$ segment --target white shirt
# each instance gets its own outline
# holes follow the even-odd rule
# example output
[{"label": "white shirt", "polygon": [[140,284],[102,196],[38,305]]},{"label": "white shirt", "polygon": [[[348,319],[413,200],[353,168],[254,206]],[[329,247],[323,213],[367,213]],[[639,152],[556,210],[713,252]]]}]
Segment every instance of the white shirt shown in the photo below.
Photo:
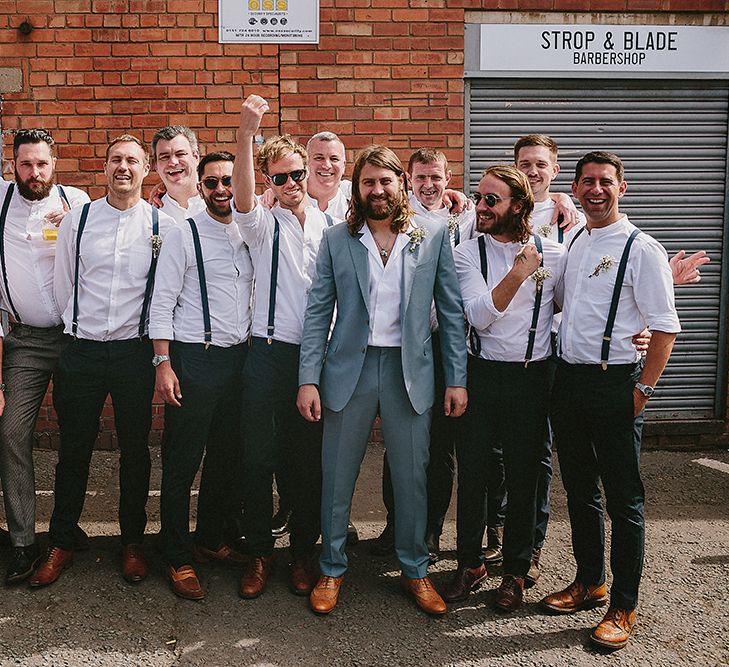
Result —
[{"label": "white shirt", "polygon": [[[346,181],[342,180],[336,194],[328,203],[324,212],[331,216],[335,222],[340,222],[345,220],[349,207],[351,196],[351,181]],[[309,196],[310,201],[312,206],[318,207],[318,201],[314,198]]]},{"label": "white shirt", "polygon": [[[78,338],[98,341],[125,340],[137,337],[148,274],[152,256],[152,206],[141,200],[132,208],[122,211],[113,207],[104,198],[92,201],[81,241],[78,298]],[[54,281],[55,300],[61,310],[66,333],[72,334],[73,306],[73,292],[75,271],[76,239],[82,207],[76,207],[65,218],[59,232]],[[175,224],[172,218],[160,211],[159,216],[159,234],[163,239],[169,229]]]},{"label": "white shirt", "polygon": [[[535,303],[537,284],[530,276],[522,283],[512,300],[503,312],[497,310],[492,300],[492,291],[504,278],[513,266],[516,255],[522,249],[522,244],[514,242],[503,243],[486,234],[485,241],[488,269],[488,282],[482,277],[478,239],[474,239],[461,244],[455,250],[454,257],[467,319],[475,328],[481,341],[481,358],[497,361],[517,362],[525,360]],[[542,239],[543,266],[551,275],[543,281],[540,310],[531,361],[544,360],[551,355],[551,325],[553,313],[553,297],[564,273],[567,260],[567,252],[563,245],[549,239]]]},{"label": "white shirt", "polygon": [[[559,236],[558,226],[550,224],[556,206],[555,201],[548,197],[544,202],[535,202],[535,204],[530,223],[534,234],[538,234],[543,238],[549,238],[558,242]],[[586,219],[583,212],[577,211],[578,223],[568,231],[563,233],[562,243],[568,250],[572,240],[580,229],[586,225]],[[555,314],[553,318],[552,330],[555,334],[558,331],[562,316],[561,312]]]},{"label": "white shirt", "polygon": [[205,202],[199,194],[188,199],[188,204],[187,208],[183,208],[180,204],[167,193],[160,198],[163,204],[160,210],[174,219],[178,224],[184,221],[188,218],[196,216],[197,214],[206,210]]},{"label": "white shirt", "polygon": [[458,214],[451,214],[448,208],[444,206],[438,209],[432,210],[426,209],[413,193],[409,193],[409,200],[412,206],[415,211],[416,215],[423,216],[434,222],[439,222],[449,225],[449,236],[452,247],[455,247],[455,228],[451,222],[452,219],[457,222],[460,234],[460,242],[475,238],[478,234],[476,231],[476,213],[475,208],[468,209]]},{"label": "white shirt", "polygon": [[[57,187],[53,188],[46,199],[31,201],[23,198],[15,186],[8,211],[4,236],[6,269],[11,300],[23,323],[31,326],[48,328],[61,324],[61,314],[53,297],[53,281],[56,240],[43,240],[42,229],[46,214],[63,210],[63,204]],[[90,201],[86,193],[74,187],[63,186],[72,208]],[[4,281],[0,280],[0,307],[13,315],[5,290]],[[0,206],[4,200],[10,181],[0,180]],[[69,219],[64,216],[64,223]]]},{"label": "white shirt", "polygon": [[[538,234],[542,237],[558,241],[559,235],[558,225],[550,225],[556,205],[554,201],[548,197],[544,202],[535,202],[534,209],[530,221],[533,233]],[[586,225],[586,219],[583,212],[577,211],[578,222],[573,228],[568,231],[563,233],[563,238],[562,243],[568,247],[571,241],[582,226]]]},{"label": "white shirt", "polygon": [[243,239],[249,248],[254,269],[255,283],[252,334],[257,337],[267,337],[267,333],[273,240],[275,221],[280,222],[279,253],[274,328],[274,340],[295,344],[300,344],[307,301],[316,270],[316,259],[323,232],[327,225],[324,215],[316,207],[307,206],[305,210],[305,224],[303,228],[292,212],[278,206],[270,210],[257,203],[249,213],[242,213],[234,210],[234,221],[239,227]]},{"label": "white shirt", "polygon": [[383,264],[379,249],[366,222],[361,229],[360,241],[368,250],[369,298],[369,324],[368,345],[380,347],[401,347],[402,336],[400,313],[401,309],[404,250],[411,239],[406,233],[399,233],[396,238],[386,264]]},{"label": "white shirt", "polygon": [[[619,264],[627,239],[635,228],[624,215],[620,220],[604,228],[598,228],[581,233],[570,249],[564,280],[563,319],[559,334],[560,356],[569,363],[584,364],[598,364],[601,360],[601,347]],[[635,238],[631,248],[611,339],[609,364],[634,363],[640,358],[630,339],[646,327],[666,333],[679,333],[680,325],[674,303],[674,289],[666,252],[660,244],[644,232]],[[604,257],[612,265],[605,270],[596,270]]]},{"label": "white shirt", "polygon": [[[236,223],[224,224],[214,219],[205,211],[194,217],[200,240],[205,273],[213,346],[228,347],[244,342],[250,335],[251,313],[250,305],[253,275],[253,268],[249,253]],[[153,339],[174,340],[189,343],[205,343],[205,330],[197,262],[190,225],[185,221],[169,230],[164,240],[156,271],[154,292],[150,312],[149,336]]]}]

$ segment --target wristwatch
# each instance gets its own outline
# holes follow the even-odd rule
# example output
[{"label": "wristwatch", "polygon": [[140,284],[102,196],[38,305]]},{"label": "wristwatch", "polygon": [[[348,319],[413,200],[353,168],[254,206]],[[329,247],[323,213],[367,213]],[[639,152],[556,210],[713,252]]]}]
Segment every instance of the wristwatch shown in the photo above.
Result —
[{"label": "wristwatch", "polygon": [[647,385],[636,381],[635,387],[638,391],[642,393],[645,397],[649,398],[653,396],[655,389],[653,386]]},{"label": "wristwatch", "polygon": [[162,363],[171,359],[168,355],[155,355],[152,359],[152,366],[157,367]]},{"label": "wristwatch", "polygon": [[6,384],[4,383],[0,383],[0,392],[4,392],[6,389]]}]

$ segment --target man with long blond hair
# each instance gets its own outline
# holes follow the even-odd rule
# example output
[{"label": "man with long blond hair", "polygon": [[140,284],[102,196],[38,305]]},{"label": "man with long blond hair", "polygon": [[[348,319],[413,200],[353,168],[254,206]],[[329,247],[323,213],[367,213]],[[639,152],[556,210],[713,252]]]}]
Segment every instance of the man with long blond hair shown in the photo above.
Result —
[{"label": "man with long blond hair", "polygon": [[[404,168],[395,154],[381,145],[362,150],[354,166],[351,208],[346,223],[325,230],[317,260],[316,278],[310,292],[302,337],[297,406],[308,422],[323,422],[321,523],[322,533],[321,577],[310,597],[311,610],[325,615],[334,609],[347,565],[346,532],[355,483],[375,416],[379,412],[393,482],[396,517],[395,545],[402,571],[401,584],[423,610],[431,614],[444,614],[447,608],[427,577],[428,550],[424,540],[427,516],[426,471],[428,461],[429,431],[434,398],[434,380],[430,317],[431,304],[434,299],[439,320],[446,386],[443,409],[447,415],[459,416],[466,408],[463,314],[446,227],[414,216],[404,185]],[[330,341],[328,337],[335,306],[339,309]]]}]

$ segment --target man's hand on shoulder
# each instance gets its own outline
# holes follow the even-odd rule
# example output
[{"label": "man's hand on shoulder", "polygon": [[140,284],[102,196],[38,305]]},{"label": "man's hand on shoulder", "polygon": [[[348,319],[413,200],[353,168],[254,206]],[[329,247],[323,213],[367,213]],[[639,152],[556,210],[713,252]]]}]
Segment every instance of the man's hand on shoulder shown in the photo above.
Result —
[{"label": "man's hand on shoulder", "polygon": [[154,207],[159,209],[163,207],[163,203],[161,197],[167,192],[164,184],[165,183],[161,182],[156,185],[152,189],[149,196],[148,201]]},{"label": "man's hand on shoulder", "polygon": [[550,222],[551,226],[557,224],[566,232],[573,228],[579,221],[578,213],[573,201],[569,196],[563,193],[550,193],[550,196],[555,203],[554,213]]}]

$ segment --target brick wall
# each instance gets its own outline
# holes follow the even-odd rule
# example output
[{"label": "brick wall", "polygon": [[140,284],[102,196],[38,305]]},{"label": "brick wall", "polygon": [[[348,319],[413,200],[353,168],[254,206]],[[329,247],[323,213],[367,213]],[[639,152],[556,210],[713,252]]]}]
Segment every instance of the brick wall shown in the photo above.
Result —
[{"label": "brick wall", "polygon": [[[321,0],[320,45],[221,45],[217,43],[217,0],[0,0],[0,67],[22,68],[23,91],[5,95],[2,104],[2,126],[4,134],[4,174],[8,177],[12,129],[44,126],[52,131],[59,145],[58,180],[87,189],[93,199],[104,194],[103,157],[108,140],[128,130],[150,139],[158,127],[175,123],[188,124],[197,131],[204,150],[232,147],[240,98],[254,92],[271,100],[272,113],[264,120],[264,132],[289,132],[303,139],[324,128],[337,132],[345,141],[350,161],[357,149],[374,142],[385,142],[406,158],[412,149],[426,145],[445,149],[458,187],[462,184],[464,117],[463,48],[465,10],[529,11],[622,11],[729,12],[729,2],[713,0],[419,0]],[[51,442],[54,429],[52,409],[45,405],[38,425],[41,443]],[[100,445],[113,446],[105,413]],[[17,28],[26,21],[34,26],[26,37]]]}]

